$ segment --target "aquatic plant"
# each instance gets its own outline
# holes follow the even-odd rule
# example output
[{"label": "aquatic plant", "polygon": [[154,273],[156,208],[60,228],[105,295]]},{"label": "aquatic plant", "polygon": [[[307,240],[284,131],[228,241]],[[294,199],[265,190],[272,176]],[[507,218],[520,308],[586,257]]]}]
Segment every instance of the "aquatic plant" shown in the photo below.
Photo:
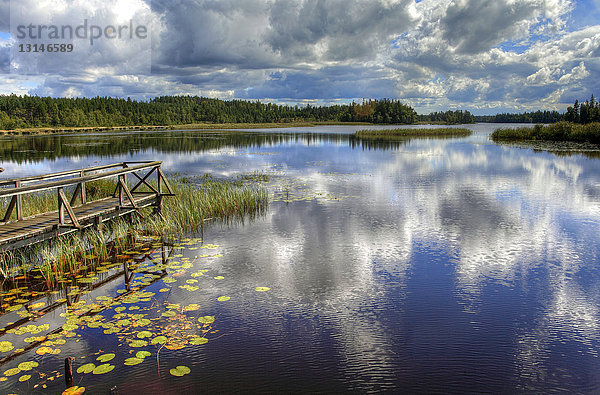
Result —
[{"label": "aquatic plant", "polygon": [[410,137],[463,137],[471,135],[472,131],[465,128],[397,128],[395,129],[363,130],[355,132],[354,136],[361,139],[390,139]]},{"label": "aquatic plant", "polygon": [[534,127],[502,128],[497,129],[489,136],[494,142],[509,141],[522,141],[526,140],[533,141],[562,141],[583,142],[600,144],[600,123],[591,123],[582,125],[569,122],[560,122],[550,125],[535,125]]}]

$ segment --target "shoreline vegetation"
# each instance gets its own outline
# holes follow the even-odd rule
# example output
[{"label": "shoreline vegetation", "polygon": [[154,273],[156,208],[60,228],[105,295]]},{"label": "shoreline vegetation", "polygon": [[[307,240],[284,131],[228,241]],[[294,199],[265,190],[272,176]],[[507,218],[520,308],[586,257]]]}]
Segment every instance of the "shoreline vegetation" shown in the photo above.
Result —
[{"label": "shoreline vegetation", "polygon": [[[176,195],[163,200],[162,215],[151,215],[152,208],[144,209],[130,220],[122,219],[112,221],[104,225],[103,231],[93,227],[77,233],[19,249],[8,251],[0,251],[0,277],[7,278],[26,274],[33,271],[40,272],[48,286],[55,284],[68,275],[76,275],[80,266],[90,268],[127,249],[141,237],[150,236],[168,239],[179,237],[185,232],[201,229],[207,221],[218,222],[243,221],[247,218],[253,218],[266,212],[268,205],[268,191],[258,184],[241,177],[233,180],[217,180],[208,175],[190,178],[178,177],[169,182]],[[57,206],[56,197],[50,193],[41,193],[37,195],[24,195],[23,207],[27,216],[55,210]],[[88,195],[95,199],[111,195],[116,185],[115,181],[104,180],[89,184]],[[0,208],[5,209],[6,202],[0,202]]]},{"label": "shoreline vegetation", "polygon": [[549,125],[536,125],[532,127],[508,128],[500,128],[495,130],[490,136],[491,140],[496,142],[533,141],[575,142],[584,143],[600,144],[600,123],[597,122],[585,124],[579,124],[563,121]]},{"label": "shoreline vegetation", "polygon": [[360,130],[355,132],[354,136],[361,139],[395,139],[409,137],[465,137],[472,134],[471,130],[464,128],[395,128],[397,129],[375,130]]}]

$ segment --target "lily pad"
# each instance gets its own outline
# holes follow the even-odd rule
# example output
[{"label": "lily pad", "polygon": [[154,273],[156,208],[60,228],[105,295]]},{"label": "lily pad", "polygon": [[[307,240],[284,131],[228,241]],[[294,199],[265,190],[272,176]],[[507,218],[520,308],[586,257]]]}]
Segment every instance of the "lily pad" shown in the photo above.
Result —
[{"label": "lily pad", "polygon": [[222,276],[215,276],[214,279],[218,280],[222,280],[226,277]]},{"label": "lily pad", "polygon": [[104,374],[112,371],[115,367],[116,366],[106,363],[96,367],[92,372],[94,374]]},{"label": "lily pad", "polygon": [[184,311],[194,311],[199,309],[201,307],[197,304],[191,304],[189,305],[184,307],[183,310]]},{"label": "lily pad", "polygon": [[205,344],[209,341],[205,337],[201,337],[197,336],[191,339],[189,343],[193,345],[200,345]]},{"label": "lily pad", "polygon": [[95,368],[96,367],[94,363],[88,363],[81,366],[77,369],[77,373],[82,373],[87,374],[92,372]]},{"label": "lily pad", "polygon": [[143,358],[131,357],[126,359],[125,358],[124,364],[128,366],[133,366],[141,363],[145,360]]},{"label": "lily pad", "polygon": [[268,287],[257,287],[254,289],[258,292],[265,292],[270,290],[270,288]]},{"label": "lily pad", "polygon": [[204,316],[198,318],[198,321],[203,324],[210,324],[214,322],[215,320],[215,316]]},{"label": "lily pad", "polygon": [[0,352],[6,352],[10,351],[14,349],[14,347],[12,343],[8,341],[0,341]]},{"label": "lily pad", "polygon": [[23,382],[29,380],[31,377],[31,375],[30,375],[26,374],[28,375],[24,375],[18,378],[19,382]]},{"label": "lily pad", "polygon": [[179,377],[183,376],[190,373],[191,371],[188,367],[184,366],[177,366],[176,368],[170,369],[170,371],[171,375]]},{"label": "lily pad", "polygon": [[158,344],[162,344],[166,343],[168,339],[164,336],[158,336],[151,340],[151,344],[155,345]]},{"label": "lily pad", "polygon": [[21,372],[21,368],[20,370],[18,367],[16,368],[9,369],[4,372],[5,376],[12,376],[17,374]]},{"label": "lily pad", "polygon": [[27,362],[23,362],[18,365],[18,368],[23,371],[27,371],[39,366],[39,363],[34,361],[29,361]]},{"label": "lily pad", "polygon": [[217,302],[218,301],[222,302],[227,301],[231,299],[229,296],[221,296],[217,298]]},{"label": "lily pad", "polygon": [[141,339],[148,338],[148,337],[152,337],[152,332],[148,331],[139,331],[136,336]]},{"label": "lily pad", "polygon": [[134,340],[128,344],[132,347],[143,347],[148,345],[148,342],[144,340]]},{"label": "lily pad", "polygon": [[98,361],[103,362],[107,362],[113,359],[114,359],[115,355],[114,353],[109,353],[102,355],[97,358]]},{"label": "lily pad", "polygon": [[84,393],[85,391],[85,387],[73,386],[72,386],[63,391],[62,395],[80,395]]},{"label": "lily pad", "polygon": [[62,327],[63,330],[68,331],[72,331],[78,328],[79,327],[75,324],[64,324]]},{"label": "lily pad", "polygon": [[136,354],[136,358],[138,358],[142,359],[146,357],[151,355],[151,353],[147,351],[138,351]]}]

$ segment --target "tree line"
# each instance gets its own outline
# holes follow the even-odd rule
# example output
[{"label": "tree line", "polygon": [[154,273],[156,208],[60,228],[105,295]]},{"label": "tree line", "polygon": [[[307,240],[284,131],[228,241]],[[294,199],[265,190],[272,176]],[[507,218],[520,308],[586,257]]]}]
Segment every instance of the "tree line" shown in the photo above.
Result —
[{"label": "tree line", "polygon": [[573,107],[569,106],[564,116],[564,120],[576,123],[585,124],[595,122],[600,122],[600,102],[597,102],[593,94],[592,94],[590,99],[580,104],[578,100],[575,100]]},{"label": "tree line", "polygon": [[205,122],[214,123],[265,123],[313,122],[362,122],[400,124],[416,123],[418,117],[413,108],[397,100],[387,99],[362,101],[364,102],[327,106],[294,106],[263,103],[259,101],[226,100],[193,96],[161,96],[148,101],[105,97],[85,98],[58,98],[31,96],[19,96],[14,95],[0,95],[0,129],[8,129],[38,127],[99,127],[145,125],[175,125]]},{"label": "tree line", "polygon": [[475,118],[469,111],[465,110],[458,110],[454,111],[450,110],[443,112],[432,112],[427,115],[419,115],[419,121],[422,122],[440,123],[447,124],[468,124],[475,123]]}]

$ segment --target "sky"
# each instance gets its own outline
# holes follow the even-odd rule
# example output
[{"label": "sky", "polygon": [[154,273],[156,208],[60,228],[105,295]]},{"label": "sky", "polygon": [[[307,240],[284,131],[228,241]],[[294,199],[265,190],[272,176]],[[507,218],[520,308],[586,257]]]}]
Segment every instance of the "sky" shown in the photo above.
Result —
[{"label": "sky", "polygon": [[[468,110],[475,114],[545,110],[563,111],[576,100],[600,94],[600,0],[420,0],[146,0],[0,0],[0,70],[0,94],[23,94],[59,97],[84,97],[107,96],[145,100],[164,95],[193,95],[232,99],[258,100],[282,104],[327,105],[376,98],[400,99],[422,113],[452,109]],[[35,53],[19,51],[21,45],[43,44],[73,44],[73,51],[61,53]],[[50,26],[76,28],[85,24],[80,36],[50,36]],[[90,42],[92,24],[103,34]],[[120,27],[122,35],[115,38]]]}]

